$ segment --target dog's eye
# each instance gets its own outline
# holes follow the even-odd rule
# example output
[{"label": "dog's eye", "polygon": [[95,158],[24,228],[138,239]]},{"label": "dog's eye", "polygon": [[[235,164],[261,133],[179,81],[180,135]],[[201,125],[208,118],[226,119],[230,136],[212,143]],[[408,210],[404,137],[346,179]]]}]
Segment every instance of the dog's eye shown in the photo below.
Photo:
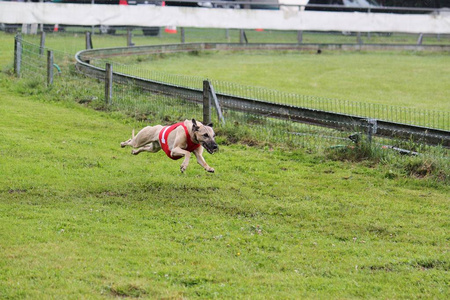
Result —
[{"label": "dog's eye", "polygon": [[202,137],[208,138],[210,136],[208,135],[210,134],[206,133],[202,135],[204,136]]}]

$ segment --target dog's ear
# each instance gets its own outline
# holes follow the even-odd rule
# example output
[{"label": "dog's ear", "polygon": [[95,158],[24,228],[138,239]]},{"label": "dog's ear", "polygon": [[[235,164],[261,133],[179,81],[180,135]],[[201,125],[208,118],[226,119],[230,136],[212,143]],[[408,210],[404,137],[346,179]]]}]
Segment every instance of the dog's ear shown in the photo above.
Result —
[{"label": "dog's ear", "polygon": [[213,127],[213,123],[210,123],[206,125],[212,128]]},{"label": "dog's ear", "polygon": [[199,130],[199,126],[197,124],[195,119],[192,119],[192,121],[193,125],[192,130],[195,132]]}]

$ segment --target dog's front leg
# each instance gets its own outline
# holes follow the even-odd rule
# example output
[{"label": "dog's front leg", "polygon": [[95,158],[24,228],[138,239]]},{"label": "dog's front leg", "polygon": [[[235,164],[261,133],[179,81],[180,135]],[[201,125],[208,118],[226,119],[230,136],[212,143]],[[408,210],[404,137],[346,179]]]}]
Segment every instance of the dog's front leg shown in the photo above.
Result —
[{"label": "dog's front leg", "polygon": [[171,151],[171,155],[175,157],[176,156],[184,156],[184,160],[180,167],[181,172],[185,173],[184,172],[186,169],[189,163],[190,157],[191,155],[189,151],[184,150],[179,147],[176,147]]},{"label": "dog's front leg", "polygon": [[206,162],[203,156],[203,147],[201,146],[194,150],[194,155],[196,156],[197,160],[198,163],[207,171],[213,173],[215,172],[214,168],[210,167]]}]

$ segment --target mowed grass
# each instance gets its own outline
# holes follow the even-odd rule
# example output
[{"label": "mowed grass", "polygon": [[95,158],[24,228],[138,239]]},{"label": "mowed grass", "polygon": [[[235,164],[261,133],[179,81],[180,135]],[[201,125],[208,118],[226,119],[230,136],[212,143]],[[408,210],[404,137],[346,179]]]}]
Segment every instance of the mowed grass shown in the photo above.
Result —
[{"label": "mowed grass", "polygon": [[220,152],[213,156],[206,154],[206,159],[217,171],[210,175],[192,161],[185,175],[179,172],[179,161],[171,161],[162,153],[131,156],[129,149],[120,149],[119,143],[128,138],[134,123],[74,104],[47,102],[43,96],[26,97],[11,91],[17,82],[1,75],[0,130],[3,139],[0,148],[0,298],[100,298],[123,297],[160,298],[363,298],[447,298],[449,294],[448,282],[449,260],[448,252],[449,188],[443,184],[401,176],[392,176],[382,165],[356,164],[326,160],[321,156],[279,149],[264,151],[241,145],[221,146]]},{"label": "mowed grass", "polygon": [[[188,54],[179,54],[160,56],[113,58],[117,61],[135,65],[136,70],[154,71],[200,77],[252,86],[259,86],[289,93],[365,103],[372,103],[440,111],[450,111],[450,101],[448,87],[450,80],[450,53],[410,52],[358,52],[324,51],[320,55],[310,52],[254,52],[201,52],[196,55]],[[134,70],[129,68],[130,73]]]},{"label": "mowed grass", "polygon": [[[204,154],[208,163],[216,169],[216,174],[208,174],[192,160],[185,175],[179,172],[180,161],[171,161],[162,153],[132,156],[129,149],[121,149],[118,143],[130,137],[132,127],[138,129],[144,125],[109,113],[95,111],[70,102],[49,102],[45,94],[27,95],[22,83],[0,73],[0,175],[0,298],[53,298],[96,299],[117,297],[144,298],[225,298],[278,299],[293,298],[449,298],[448,275],[450,263],[448,252],[449,214],[449,185],[425,178],[412,178],[383,164],[330,161],[322,155],[277,148],[264,150],[241,145],[220,146],[220,152],[214,155]],[[1,60],[8,63],[2,56],[13,47],[0,43]]]},{"label": "mowed grass", "polygon": [[300,151],[263,151],[238,145],[225,147],[215,156],[206,155],[207,161],[216,168],[216,174],[208,174],[193,162],[184,175],[179,173],[179,162],[166,159],[163,153],[134,156],[119,147],[119,142],[130,137],[130,125],[105,114],[74,105],[65,105],[33,100],[13,94],[2,86],[0,126],[3,140],[0,146],[1,179],[0,184],[1,259],[0,292],[1,298],[98,298],[116,296],[210,298],[246,298],[353,297],[384,298],[417,297],[444,298],[448,297],[448,205],[448,186],[429,187],[426,181],[403,178],[389,179],[382,168],[326,160]]}]

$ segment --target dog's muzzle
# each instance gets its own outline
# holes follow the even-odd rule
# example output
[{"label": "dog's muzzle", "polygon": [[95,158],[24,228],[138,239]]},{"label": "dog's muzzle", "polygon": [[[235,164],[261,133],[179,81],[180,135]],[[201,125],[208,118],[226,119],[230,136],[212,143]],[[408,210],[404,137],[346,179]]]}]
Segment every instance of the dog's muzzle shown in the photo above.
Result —
[{"label": "dog's muzzle", "polygon": [[208,153],[212,154],[218,151],[218,149],[219,149],[217,144],[215,143],[203,143],[202,146],[206,149]]}]

